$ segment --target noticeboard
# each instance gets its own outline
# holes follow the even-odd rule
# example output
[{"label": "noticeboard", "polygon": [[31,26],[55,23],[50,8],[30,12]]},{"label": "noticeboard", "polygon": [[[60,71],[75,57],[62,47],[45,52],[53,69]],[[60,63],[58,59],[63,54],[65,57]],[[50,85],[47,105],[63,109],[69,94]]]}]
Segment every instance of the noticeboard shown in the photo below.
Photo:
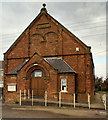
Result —
[{"label": "noticeboard", "polygon": [[8,84],[8,91],[11,92],[12,90],[12,92],[16,91],[16,84]]}]

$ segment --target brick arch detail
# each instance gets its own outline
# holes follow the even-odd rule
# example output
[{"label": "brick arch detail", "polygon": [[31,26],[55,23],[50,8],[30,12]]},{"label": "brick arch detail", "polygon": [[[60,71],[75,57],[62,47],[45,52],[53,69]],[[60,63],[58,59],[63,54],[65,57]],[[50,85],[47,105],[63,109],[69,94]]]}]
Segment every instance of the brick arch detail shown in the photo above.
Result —
[{"label": "brick arch detail", "polygon": [[43,40],[44,42],[45,39],[43,35],[39,33],[38,33],[31,34],[33,35],[31,36],[36,38],[36,36],[40,36]]},{"label": "brick arch detail", "polygon": [[48,32],[44,34],[44,35],[45,40],[47,35],[52,34],[58,38],[59,38],[58,34],[55,32],[52,31]]},{"label": "brick arch detail", "polygon": [[[48,70],[45,65],[44,65],[41,63],[42,64],[38,63],[33,63],[29,65],[25,68],[24,72],[24,76],[27,80],[29,78],[32,71],[36,69],[39,69],[43,71],[45,75],[45,79],[50,79],[50,74]],[[36,65],[33,64],[38,64]]]},{"label": "brick arch detail", "polygon": [[[45,89],[47,89],[48,85],[49,82],[50,84],[51,80],[49,71],[46,67],[46,66],[41,63],[33,63],[29,65],[25,68],[23,75],[25,76],[23,76],[27,82],[29,79],[29,86],[30,84],[31,75],[32,71],[36,70],[34,69],[39,69],[43,71],[45,75],[45,77],[43,77],[45,81]],[[33,64],[38,64],[36,65]]]},{"label": "brick arch detail", "polygon": [[42,70],[45,75],[46,78],[46,75],[47,77],[46,72],[41,66],[32,66],[27,72],[27,76],[26,74],[27,79],[31,77],[32,72],[37,69],[41,70],[41,72]]}]

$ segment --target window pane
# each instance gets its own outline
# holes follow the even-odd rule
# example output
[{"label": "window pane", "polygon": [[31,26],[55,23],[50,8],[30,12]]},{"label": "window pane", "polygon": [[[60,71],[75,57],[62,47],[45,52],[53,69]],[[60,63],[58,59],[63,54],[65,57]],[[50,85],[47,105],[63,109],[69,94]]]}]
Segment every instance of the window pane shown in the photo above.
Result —
[{"label": "window pane", "polygon": [[36,69],[38,70],[34,70],[32,73],[32,77],[44,77],[44,75],[43,71]]},{"label": "window pane", "polygon": [[62,86],[62,90],[65,91],[66,91],[66,86]]},{"label": "window pane", "polygon": [[66,85],[66,79],[62,79],[62,85]]},{"label": "window pane", "polygon": [[66,91],[67,90],[66,85],[66,79],[61,79],[61,91]]},{"label": "window pane", "polygon": [[35,71],[34,73],[34,77],[42,77],[42,72],[40,71]]}]

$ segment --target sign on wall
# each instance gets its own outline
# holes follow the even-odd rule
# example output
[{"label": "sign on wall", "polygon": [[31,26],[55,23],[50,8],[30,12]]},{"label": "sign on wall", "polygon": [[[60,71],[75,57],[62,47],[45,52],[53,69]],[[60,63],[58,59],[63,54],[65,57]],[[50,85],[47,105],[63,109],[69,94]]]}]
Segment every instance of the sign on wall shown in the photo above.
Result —
[{"label": "sign on wall", "polygon": [[8,91],[11,92],[12,90],[12,92],[16,91],[16,84],[7,84],[8,86]]},{"label": "sign on wall", "polygon": [[11,77],[11,80],[16,80],[16,77]]}]

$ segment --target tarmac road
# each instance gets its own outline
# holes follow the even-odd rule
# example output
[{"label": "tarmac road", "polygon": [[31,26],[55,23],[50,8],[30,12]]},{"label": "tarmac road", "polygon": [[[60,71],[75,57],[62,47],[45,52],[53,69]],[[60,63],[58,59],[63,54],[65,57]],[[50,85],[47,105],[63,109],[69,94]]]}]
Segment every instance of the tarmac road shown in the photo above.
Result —
[{"label": "tarmac road", "polygon": [[7,104],[3,105],[2,110],[3,108],[2,113],[2,117],[5,118],[103,118],[101,119],[106,118],[106,112],[104,110],[98,111],[100,110],[95,110],[83,109],[79,108],[81,109],[75,108],[76,109],[72,108],[74,109],[70,108],[66,108],[50,107],[34,106],[23,106],[19,107],[21,106],[14,104],[6,105]]},{"label": "tarmac road", "polygon": [[10,107],[9,109],[9,106],[4,106],[3,109],[3,116],[1,117],[6,118],[63,118],[61,117],[66,118],[71,116],[66,115],[62,115],[53,113],[49,111],[42,110],[40,109],[34,110],[30,109],[32,110],[28,109],[29,110],[25,109],[12,108]]}]

